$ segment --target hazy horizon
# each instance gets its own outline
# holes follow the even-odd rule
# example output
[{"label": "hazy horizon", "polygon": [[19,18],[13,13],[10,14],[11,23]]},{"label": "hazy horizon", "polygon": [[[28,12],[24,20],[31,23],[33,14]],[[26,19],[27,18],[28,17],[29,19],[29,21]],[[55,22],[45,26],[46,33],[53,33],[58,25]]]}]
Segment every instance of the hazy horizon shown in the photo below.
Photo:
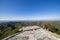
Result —
[{"label": "hazy horizon", "polygon": [[26,20],[60,20],[60,0],[0,0],[0,21],[3,20],[7,20],[5,21],[9,20],[7,21],[13,21]]}]

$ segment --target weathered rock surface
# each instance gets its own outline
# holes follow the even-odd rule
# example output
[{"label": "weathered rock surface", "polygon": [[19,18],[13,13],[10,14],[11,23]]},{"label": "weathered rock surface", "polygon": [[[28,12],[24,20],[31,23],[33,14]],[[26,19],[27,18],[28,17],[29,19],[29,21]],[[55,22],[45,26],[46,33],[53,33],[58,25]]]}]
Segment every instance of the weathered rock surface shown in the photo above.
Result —
[{"label": "weathered rock surface", "polygon": [[40,28],[40,29],[28,31],[25,31],[13,37],[8,39],[9,40],[60,40],[60,38],[58,38],[58,35],[48,31],[42,28]]}]

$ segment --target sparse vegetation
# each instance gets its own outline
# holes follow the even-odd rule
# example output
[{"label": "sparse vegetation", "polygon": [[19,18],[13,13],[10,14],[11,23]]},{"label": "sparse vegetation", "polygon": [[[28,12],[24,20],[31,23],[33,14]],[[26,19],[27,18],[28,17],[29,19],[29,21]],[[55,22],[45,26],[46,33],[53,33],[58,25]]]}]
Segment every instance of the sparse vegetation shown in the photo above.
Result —
[{"label": "sparse vegetation", "polygon": [[[51,23],[47,23],[49,24],[44,24],[45,29],[48,29],[50,31],[57,34],[60,34],[60,29],[59,28],[55,28],[55,27],[56,26]],[[46,28],[46,27],[47,27],[48,28]]]},{"label": "sparse vegetation", "polygon": [[[58,22],[57,21],[54,21],[54,22],[43,22],[43,21],[41,22],[40,21],[34,21],[34,22],[31,22],[31,21],[29,22],[26,21],[26,22],[8,22],[8,23],[0,23],[0,40],[11,35],[12,35],[18,32],[20,32],[18,30],[23,27],[22,26],[32,26],[32,25],[36,25],[39,26],[43,28],[44,27],[44,29],[46,29],[54,33],[59,34],[60,35],[60,24],[59,21]],[[57,25],[57,26],[56,26]],[[56,28],[57,27],[57,28]]]},{"label": "sparse vegetation", "polygon": [[14,34],[18,32],[18,30],[22,27],[20,23],[16,23],[14,26],[14,29],[12,26],[14,25],[10,24],[3,24],[1,25],[0,23],[0,40],[4,38]]}]

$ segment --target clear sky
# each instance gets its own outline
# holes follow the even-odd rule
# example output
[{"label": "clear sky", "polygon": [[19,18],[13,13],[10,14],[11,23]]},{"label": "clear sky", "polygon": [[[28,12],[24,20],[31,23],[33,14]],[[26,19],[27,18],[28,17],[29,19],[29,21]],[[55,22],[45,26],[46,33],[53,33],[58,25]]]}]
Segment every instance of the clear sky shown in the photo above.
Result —
[{"label": "clear sky", "polygon": [[60,18],[60,0],[0,0],[0,20],[59,20]]}]

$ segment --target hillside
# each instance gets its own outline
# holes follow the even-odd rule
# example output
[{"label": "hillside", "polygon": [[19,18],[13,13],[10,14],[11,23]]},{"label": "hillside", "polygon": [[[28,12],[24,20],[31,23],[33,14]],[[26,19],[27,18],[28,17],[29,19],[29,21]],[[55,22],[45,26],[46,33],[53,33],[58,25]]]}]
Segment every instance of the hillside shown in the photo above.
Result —
[{"label": "hillside", "polygon": [[14,34],[20,32],[18,30],[23,27],[29,26],[33,26],[36,25],[43,28],[44,29],[45,29],[53,33],[55,33],[59,35],[60,35],[60,21],[11,21],[13,22],[9,21],[11,22],[1,22],[0,25],[0,40],[4,38]]},{"label": "hillside", "polygon": [[[60,40],[59,36],[56,34],[49,31],[40,27],[38,30],[38,26],[28,26],[29,29],[27,30],[27,27],[26,27],[23,30],[25,30],[25,31],[22,32],[22,33],[19,33],[17,35],[14,36],[14,35],[12,37],[9,37],[2,40]],[[32,31],[30,27],[34,27],[32,28]],[[34,30],[36,28],[36,30]],[[28,31],[28,30],[30,30]],[[26,29],[26,30],[25,29]]]}]

